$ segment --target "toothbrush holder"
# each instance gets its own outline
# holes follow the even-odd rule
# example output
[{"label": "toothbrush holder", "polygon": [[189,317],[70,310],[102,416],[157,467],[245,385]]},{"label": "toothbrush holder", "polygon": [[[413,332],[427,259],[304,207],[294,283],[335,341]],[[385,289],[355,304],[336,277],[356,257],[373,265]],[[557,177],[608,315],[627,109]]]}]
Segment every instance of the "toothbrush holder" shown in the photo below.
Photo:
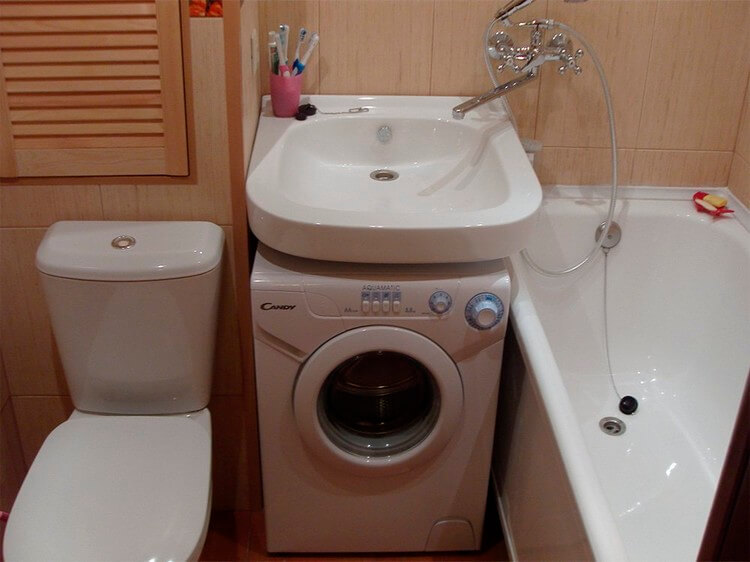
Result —
[{"label": "toothbrush holder", "polygon": [[271,73],[270,76],[270,89],[273,112],[276,117],[292,117],[297,113],[299,104],[302,86],[302,74],[286,77]]}]

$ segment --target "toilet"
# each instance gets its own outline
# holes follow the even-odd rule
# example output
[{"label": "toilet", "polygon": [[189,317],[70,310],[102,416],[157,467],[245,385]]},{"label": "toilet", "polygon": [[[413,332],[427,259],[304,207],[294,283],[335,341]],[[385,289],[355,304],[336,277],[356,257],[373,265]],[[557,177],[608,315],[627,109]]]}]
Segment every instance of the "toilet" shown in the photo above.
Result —
[{"label": "toilet", "polygon": [[222,229],[208,222],[62,222],[50,226],[37,252],[37,262],[55,336],[75,411],[47,437],[26,476],[10,515],[4,539],[4,556],[7,561],[160,561],[198,560],[205,539],[211,507],[211,418],[207,405],[209,401],[224,237]]}]

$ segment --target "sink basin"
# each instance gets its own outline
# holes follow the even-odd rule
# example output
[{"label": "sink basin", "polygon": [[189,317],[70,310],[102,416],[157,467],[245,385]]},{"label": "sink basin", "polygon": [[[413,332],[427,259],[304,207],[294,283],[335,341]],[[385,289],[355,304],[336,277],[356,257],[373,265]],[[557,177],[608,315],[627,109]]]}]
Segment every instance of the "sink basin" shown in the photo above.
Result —
[{"label": "sink basin", "polygon": [[[402,96],[311,96],[302,100],[326,112],[346,112],[334,115],[317,114],[303,121],[273,117],[268,96],[264,99],[246,187],[250,227],[262,242],[281,252],[313,259],[375,263],[438,263],[480,261],[509,256],[527,245],[542,198],[540,185],[500,102],[492,102],[467,114],[463,121],[452,120],[451,111],[463,98]],[[367,112],[349,113],[349,108],[366,107]]]}]

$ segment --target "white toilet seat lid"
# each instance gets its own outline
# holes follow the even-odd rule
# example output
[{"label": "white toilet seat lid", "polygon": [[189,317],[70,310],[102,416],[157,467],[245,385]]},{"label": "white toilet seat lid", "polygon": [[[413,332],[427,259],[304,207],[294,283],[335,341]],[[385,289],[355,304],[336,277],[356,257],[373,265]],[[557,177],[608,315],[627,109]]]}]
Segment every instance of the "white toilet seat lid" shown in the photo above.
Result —
[{"label": "white toilet seat lid", "polygon": [[210,414],[206,409],[189,415],[151,416],[112,416],[75,413],[48,436],[32,465],[12,509],[5,535],[4,552],[7,561],[73,560],[80,561],[173,561],[197,558],[204,539],[210,506],[211,449]]}]

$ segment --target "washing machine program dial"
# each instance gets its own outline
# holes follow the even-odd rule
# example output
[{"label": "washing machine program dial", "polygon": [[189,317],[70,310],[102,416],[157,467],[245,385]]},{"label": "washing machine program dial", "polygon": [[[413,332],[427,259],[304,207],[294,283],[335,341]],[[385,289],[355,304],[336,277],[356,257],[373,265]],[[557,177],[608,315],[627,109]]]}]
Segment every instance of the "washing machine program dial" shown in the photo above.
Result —
[{"label": "washing machine program dial", "polygon": [[473,327],[479,330],[486,330],[492,328],[502,320],[504,312],[504,306],[500,298],[492,293],[480,293],[473,297],[467,304],[465,310],[465,317],[468,324]]},{"label": "washing machine program dial", "polygon": [[452,305],[452,297],[446,291],[436,291],[430,296],[428,304],[431,311],[436,314],[441,315],[447,313],[450,309]]}]

